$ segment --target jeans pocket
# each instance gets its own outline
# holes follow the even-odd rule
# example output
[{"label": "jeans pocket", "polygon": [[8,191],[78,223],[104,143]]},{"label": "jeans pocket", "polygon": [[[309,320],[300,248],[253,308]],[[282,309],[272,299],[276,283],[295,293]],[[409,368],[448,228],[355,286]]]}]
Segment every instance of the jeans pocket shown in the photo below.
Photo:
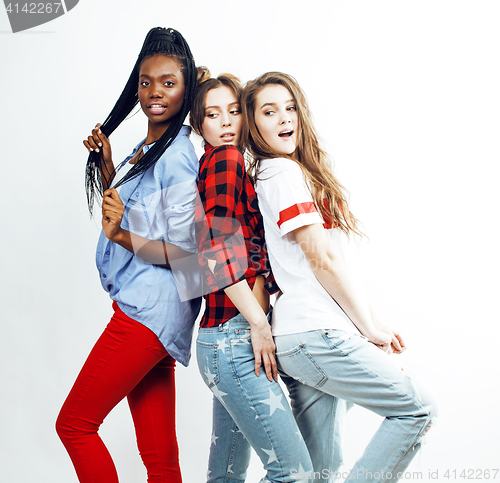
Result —
[{"label": "jeans pocket", "polygon": [[246,322],[245,326],[235,327],[233,329],[229,334],[228,337],[231,348],[232,349],[233,357],[235,356],[233,348],[238,347],[251,347],[251,330],[250,325]]},{"label": "jeans pocket", "polygon": [[251,338],[251,329],[247,328],[237,328],[234,330],[235,338],[238,339],[243,339],[247,340]]},{"label": "jeans pocket", "polygon": [[235,330],[233,335],[230,338],[231,358],[233,365],[233,369],[238,379],[254,371],[255,367],[255,357],[250,333],[250,329],[240,328]]},{"label": "jeans pocket", "polygon": [[346,355],[349,351],[349,347],[358,343],[361,339],[369,340],[360,334],[357,334],[353,332],[336,329],[325,329],[323,332],[323,336],[325,341],[332,350],[339,350],[339,356]]},{"label": "jeans pocket", "polygon": [[283,372],[296,380],[311,387],[317,388],[324,384],[327,379],[327,375],[316,361],[312,355],[308,353],[307,348],[305,344],[301,344],[291,349],[286,351],[275,353],[278,359]]},{"label": "jeans pocket", "polygon": [[197,340],[196,343],[197,347],[196,354],[199,371],[205,384],[210,388],[218,384],[219,380],[220,380],[218,366],[218,355],[219,349],[217,344],[208,343]]}]

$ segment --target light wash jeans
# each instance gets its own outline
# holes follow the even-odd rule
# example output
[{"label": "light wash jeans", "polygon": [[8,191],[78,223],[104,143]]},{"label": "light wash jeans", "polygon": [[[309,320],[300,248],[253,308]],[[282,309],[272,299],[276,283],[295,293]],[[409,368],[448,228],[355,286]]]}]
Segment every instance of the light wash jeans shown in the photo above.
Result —
[{"label": "light wash jeans", "polygon": [[335,482],[338,469],[342,462],[341,438],[343,421],[346,411],[354,403],[370,410],[385,418],[361,457],[354,466],[346,482],[377,482],[398,481],[419,449],[422,436],[437,413],[435,403],[411,377],[404,374],[393,362],[389,356],[363,336],[335,329],[325,329],[275,337],[279,367],[289,391],[292,409],[310,453],[314,470],[314,481]]},{"label": "light wash jeans", "polygon": [[197,360],[199,369],[204,381],[214,394],[213,419],[213,428],[207,479],[209,483],[229,483],[245,481],[246,472],[250,455],[250,447],[253,447],[262,462],[267,473],[261,482],[283,483],[288,482],[311,483],[312,463],[306,446],[285,396],[277,382],[267,380],[263,366],[259,378],[255,373],[255,361],[250,336],[250,326],[243,316],[239,315],[217,327],[211,328],[200,328],[197,340]]}]

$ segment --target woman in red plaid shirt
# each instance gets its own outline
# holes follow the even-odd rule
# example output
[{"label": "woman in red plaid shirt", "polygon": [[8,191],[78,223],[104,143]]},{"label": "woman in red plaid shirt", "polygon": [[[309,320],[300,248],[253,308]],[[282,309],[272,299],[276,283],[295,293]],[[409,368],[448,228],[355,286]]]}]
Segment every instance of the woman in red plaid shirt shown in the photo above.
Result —
[{"label": "woman in red plaid shirt", "polygon": [[263,235],[263,223],[253,185],[246,173],[244,158],[238,148],[243,120],[240,111],[241,84],[238,79],[228,74],[211,79],[207,69],[199,68],[199,87],[191,112],[191,125],[205,139],[205,154],[201,157],[198,189],[200,197],[196,215],[198,230],[199,261],[202,269],[206,305],[197,341],[197,359],[201,375],[213,394],[213,430],[207,479],[209,483],[224,481],[244,481],[252,447],[258,454],[267,472],[263,481],[274,482],[306,481],[312,469],[311,460],[287,401],[278,383],[274,344],[269,323],[269,294],[278,291],[269,270]]}]

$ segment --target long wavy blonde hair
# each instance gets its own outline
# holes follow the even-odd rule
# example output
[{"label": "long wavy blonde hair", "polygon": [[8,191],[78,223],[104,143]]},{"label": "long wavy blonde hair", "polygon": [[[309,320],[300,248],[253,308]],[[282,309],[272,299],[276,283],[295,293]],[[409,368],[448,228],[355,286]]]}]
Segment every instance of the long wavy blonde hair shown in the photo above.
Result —
[{"label": "long wavy blonde hair", "polygon": [[[247,83],[243,91],[241,106],[247,122],[243,125],[242,140],[252,157],[249,167],[249,173],[253,179],[258,179],[260,161],[264,159],[283,157],[288,158],[298,163],[310,187],[312,196],[316,206],[326,223],[335,224],[346,234],[354,233],[363,236],[359,228],[359,224],[354,215],[350,212],[344,188],[336,178],[333,173],[331,161],[325,151],[320,148],[317,135],[312,123],[309,109],[305,95],[295,79],[291,76],[280,72],[268,72]],[[295,103],[298,119],[297,147],[293,154],[289,155],[273,152],[264,140],[255,123],[256,97],[261,90],[267,85],[281,85],[289,91]]]}]

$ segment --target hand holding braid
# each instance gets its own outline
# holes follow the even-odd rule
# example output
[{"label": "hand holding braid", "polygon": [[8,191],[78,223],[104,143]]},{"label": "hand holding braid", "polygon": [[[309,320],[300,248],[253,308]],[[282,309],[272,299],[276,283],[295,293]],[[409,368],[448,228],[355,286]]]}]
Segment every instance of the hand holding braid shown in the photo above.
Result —
[{"label": "hand holding braid", "polygon": [[[158,27],[152,29],[147,35],[136,62],[124,89],[112,110],[100,128],[105,137],[109,136],[130,113],[138,102],[137,88],[138,89],[140,65],[145,58],[158,54],[166,55],[173,58],[179,62],[184,79],[186,92],[183,107],[165,132],[117,185],[118,186],[140,175],[156,163],[178,134],[191,107],[196,87],[196,68],[193,56],[187,43],[180,33],[173,29],[167,29]],[[109,164],[101,156],[101,152],[94,150],[89,153],[86,167],[85,182],[89,212],[92,216],[95,197],[102,198],[103,193],[108,186],[108,178],[105,174],[102,179],[101,174],[108,172]]]}]

